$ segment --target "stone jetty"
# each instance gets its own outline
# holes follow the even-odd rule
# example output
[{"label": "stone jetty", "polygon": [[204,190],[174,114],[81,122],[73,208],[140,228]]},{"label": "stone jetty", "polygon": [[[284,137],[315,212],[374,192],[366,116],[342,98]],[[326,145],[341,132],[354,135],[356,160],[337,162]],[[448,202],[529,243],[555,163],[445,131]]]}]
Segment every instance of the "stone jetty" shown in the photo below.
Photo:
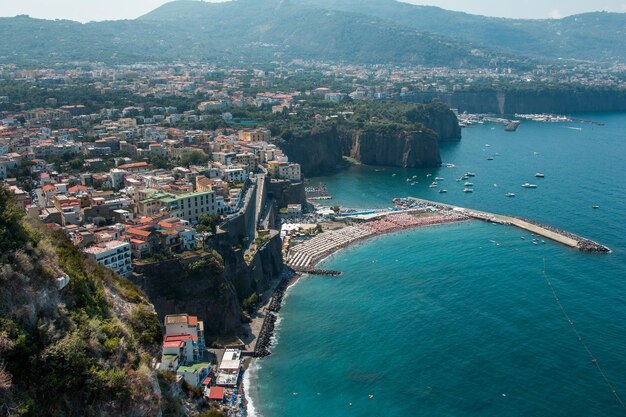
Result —
[{"label": "stone jetty", "polygon": [[514,226],[540,236],[584,252],[601,253],[610,253],[611,249],[604,245],[568,232],[546,225],[526,219],[510,216],[495,214],[461,207],[417,198],[411,197],[393,199],[394,203],[403,207],[413,208],[420,207],[452,211],[463,215],[472,218],[493,223]]}]

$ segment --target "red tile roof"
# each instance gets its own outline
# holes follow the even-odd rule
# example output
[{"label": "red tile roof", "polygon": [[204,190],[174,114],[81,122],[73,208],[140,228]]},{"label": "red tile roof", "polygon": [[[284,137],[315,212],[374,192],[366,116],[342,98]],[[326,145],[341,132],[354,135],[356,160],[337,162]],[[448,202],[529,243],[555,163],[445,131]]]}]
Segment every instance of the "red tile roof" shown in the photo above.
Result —
[{"label": "red tile roof", "polygon": [[224,397],[224,388],[222,387],[211,387],[209,393],[208,398],[211,400],[217,400],[222,401]]},{"label": "red tile roof", "polygon": [[182,341],[165,341],[163,344],[163,348],[178,348],[183,347],[185,343]]}]

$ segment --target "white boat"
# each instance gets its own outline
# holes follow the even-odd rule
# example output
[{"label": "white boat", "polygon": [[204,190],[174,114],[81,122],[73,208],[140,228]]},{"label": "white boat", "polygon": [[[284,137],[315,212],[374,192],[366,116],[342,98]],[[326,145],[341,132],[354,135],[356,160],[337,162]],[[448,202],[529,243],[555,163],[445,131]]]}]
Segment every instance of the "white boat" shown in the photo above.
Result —
[{"label": "white boat", "polygon": [[488,157],[487,160],[494,160],[494,158],[492,157]]},{"label": "white boat", "polygon": [[539,172],[535,174],[535,177],[540,178],[544,178],[545,176],[543,173],[539,173]]},{"label": "white boat", "polygon": [[407,178],[406,181],[407,182],[411,182],[411,178]]},{"label": "white boat", "polygon": [[469,177],[473,177],[477,175],[476,174],[472,172],[467,172],[465,175]]},{"label": "white boat", "polygon": [[433,175],[431,174],[427,174],[426,177],[430,177]]},{"label": "white boat", "polygon": [[506,194],[506,197],[515,197],[515,193],[512,193],[510,192]]},{"label": "white boat", "polygon": [[436,176],[435,181],[442,181],[445,179],[441,177],[437,177]]},{"label": "white boat", "polygon": [[447,190],[443,189],[441,189],[440,188],[439,193],[447,193]]},{"label": "white boat", "polygon": [[469,188],[465,188],[463,191],[463,192],[468,193],[472,193],[473,191],[473,189]]},{"label": "white boat", "polygon": [[523,186],[521,187],[526,188],[537,188],[537,185],[528,183],[525,183],[521,185]]},{"label": "white boat", "polygon": [[592,207],[593,209],[597,209],[600,207],[597,205],[593,205]]},{"label": "white boat", "polygon": [[469,187],[473,186],[473,183],[469,182],[465,182],[463,185],[467,187]]},{"label": "white boat", "polygon": [[429,185],[430,188],[434,188],[438,187],[438,183],[436,182],[434,182]]}]

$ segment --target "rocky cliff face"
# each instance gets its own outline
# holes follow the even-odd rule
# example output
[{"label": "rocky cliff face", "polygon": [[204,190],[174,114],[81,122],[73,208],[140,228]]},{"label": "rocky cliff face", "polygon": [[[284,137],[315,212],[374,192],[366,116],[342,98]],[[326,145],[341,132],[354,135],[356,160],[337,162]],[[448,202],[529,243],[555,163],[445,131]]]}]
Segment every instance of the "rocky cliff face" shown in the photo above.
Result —
[{"label": "rocky cliff face", "polygon": [[269,287],[273,279],[279,276],[283,268],[280,237],[277,235],[260,250],[248,264],[244,262],[241,250],[235,250],[225,241],[216,245],[217,251],[188,258],[173,259],[136,266],[136,271],[141,274],[133,279],[147,293],[155,308],[161,321],[166,314],[187,313],[198,316],[205,322],[205,331],[207,335],[235,335],[241,330],[242,316],[240,301],[254,293],[261,293]]},{"label": "rocky cliff face", "polygon": [[306,135],[298,137],[294,137],[286,141],[282,141],[279,145],[288,156],[291,161],[299,163],[305,176],[316,176],[335,171],[344,164],[342,157],[342,146],[338,138],[338,133],[336,127],[331,129],[315,130]]},{"label": "rocky cliff face", "polygon": [[[381,133],[371,130],[340,129],[333,127],[304,137],[294,138],[279,144],[291,161],[300,163],[305,176],[314,176],[336,172],[343,164],[343,156],[347,156],[365,164],[406,167],[434,167],[441,164],[438,141],[438,135],[430,129],[424,129],[420,132],[405,132]],[[448,139],[457,135],[454,125],[451,127],[440,121],[442,130]],[[458,127],[458,123],[455,118],[448,121]]]},{"label": "rocky cliff face", "polygon": [[342,133],[341,138],[343,154],[365,164],[407,167],[415,168],[420,167],[432,167],[441,165],[441,160],[438,143],[438,138],[435,132],[425,129],[420,132],[379,133],[374,131],[346,131]]}]

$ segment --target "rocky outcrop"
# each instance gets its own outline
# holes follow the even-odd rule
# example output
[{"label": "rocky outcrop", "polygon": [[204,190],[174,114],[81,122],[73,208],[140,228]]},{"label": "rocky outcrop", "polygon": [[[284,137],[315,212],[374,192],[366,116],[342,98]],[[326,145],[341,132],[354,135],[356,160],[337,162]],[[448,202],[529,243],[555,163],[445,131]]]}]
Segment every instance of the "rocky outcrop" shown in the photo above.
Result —
[{"label": "rocky outcrop", "polygon": [[179,258],[137,265],[134,270],[138,273],[131,279],[147,293],[154,306],[161,321],[166,314],[185,313],[199,316],[205,322],[205,334],[210,335],[235,335],[241,330],[242,316],[240,301],[256,292],[260,294],[270,286],[272,280],[280,276],[283,267],[280,236],[276,235],[259,250],[248,264],[244,261],[242,251],[231,246],[228,239],[215,242],[216,251],[209,253],[188,254]]},{"label": "rocky outcrop", "polygon": [[415,132],[381,133],[367,130],[363,131],[344,131],[341,136],[343,154],[365,164],[372,165],[398,166],[415,168],[440,166],[441,160],[437,134],[429,129]]},{"label": "rocky outcrop", "polygon": [[342,156],[342,147],[338,137],[337,129],[333,127],[329,129],[321,129],[315,128],[307,134],[293,137],[288,140],[280,141],[279,146],[288,156],[291,161],[299,163],[305,176],[317,176],[337,171],[341,167],[345,165]]},{"label": "rocky outcrop", "polygon": [[205,333],[219,335],[236,333],[241,325],[241,309],[234,286],[227,277],[221,257],[211,254],[207,254],[183,260],[179,259],[172,259],[163,261],[137,265],[135,269],[138,273],[131,279],[147,293],[155,308],[161,322],[166,314],[187,313],[198,316],[205,322]]},{"label": "rocky outcrop", "polygon": [[[316,176],[335,172],[344,165],[343,156],[350,157],[363,164],[407,167],[435,167],[441,164],[438,141],[438,135],[430,129],[412,132],[401,131],[397,132],[380,132],[373,130],[346,129],[333,127],[302,137],[295,137],[278,144],[292,161],[300,163],[304,176]],[[454,127],[446,128],[445,133],[448,137],[456,135]],[[455,118],[449,121],[459,126]]]}]

